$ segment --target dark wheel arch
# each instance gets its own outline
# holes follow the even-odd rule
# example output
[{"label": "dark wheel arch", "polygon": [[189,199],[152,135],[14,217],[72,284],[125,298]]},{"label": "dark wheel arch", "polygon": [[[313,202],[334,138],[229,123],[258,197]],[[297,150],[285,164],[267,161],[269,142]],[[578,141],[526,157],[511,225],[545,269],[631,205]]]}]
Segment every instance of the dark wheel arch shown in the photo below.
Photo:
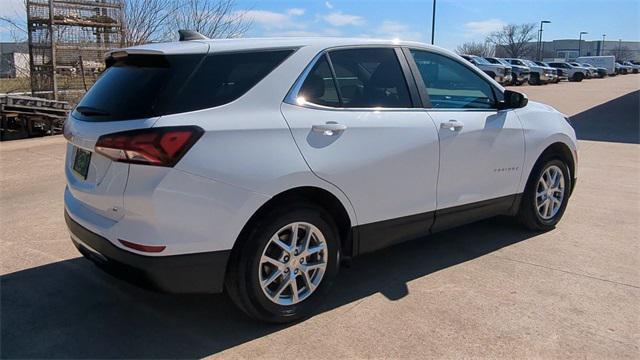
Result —
[{"label": "dark wheel arch", "polygon": [[[556,158],[562,161],[566,164],[570,171],[571,191],[573,191],[575,183],[575,168],[576,164],[571,150],[567,144],[560,142],[555,142],[547,147],[538,157],[528,176],[527,185],[532,181],[532,176],[536,167],[540,166],[541,163],[547,160]],[[570,197],[571,193],[568,194]]]},{"label": "dark wheel arch", "polygon": [[232,249],[232,255],[242,247],[243,243],[247,238],[246,233],[255,226],[256,222],[282,204],[294,202],[306,202],[320,207],[332,216],[338,229],[340,244],[341,256],[351,257],[353,250],[353,244],[351,234],[351,221],[347,211],[339,199],[330,192],[321,188],[309,186],[310,187],[300,187],[289,189],[274,196],[259,208],[251,217],[244,226]]}]

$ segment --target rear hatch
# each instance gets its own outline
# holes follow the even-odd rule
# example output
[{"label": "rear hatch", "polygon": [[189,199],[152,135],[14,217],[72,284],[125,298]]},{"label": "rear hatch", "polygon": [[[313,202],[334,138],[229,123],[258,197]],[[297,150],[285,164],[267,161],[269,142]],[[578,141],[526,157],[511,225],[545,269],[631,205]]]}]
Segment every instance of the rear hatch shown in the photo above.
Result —
[{"label": "rear hatch", "polygon": [[[69,190],[72,196],[93,212],[114,220],[120,219],[123,215],[124,195],[129,172],[129,164],[115,161],[95,151],[96,142],[103,135],[129,130],[151,128],[161,115],[175,112],[179,110],[171,107],[180,90],[205,56],[208,49],[208,44],[199,44],[201,48],[198,54],[166,54],[159,52],[128,50],[115,53],[107,59],[107,68],[79,103],[65,123],[65,136],[68,140],[65,170]],[[195,44],[189,43],[192,50]]]}]

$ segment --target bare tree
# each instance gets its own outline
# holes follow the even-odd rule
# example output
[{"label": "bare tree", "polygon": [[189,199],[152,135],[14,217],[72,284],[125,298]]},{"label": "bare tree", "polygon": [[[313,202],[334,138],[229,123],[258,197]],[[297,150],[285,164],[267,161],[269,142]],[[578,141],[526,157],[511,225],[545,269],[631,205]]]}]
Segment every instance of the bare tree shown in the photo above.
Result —
[{"label": "bare tree", "polygon": [[457,47],[456,52],[460,54],[474,55],[483,57],[494,56],[494,46],[490,43],[486,41],[482,42],[471,41],[464,43]]},{"label": "bare tree", "polygon": [[19,10],[15,10],[13,15],[9,16],[0,16],[0,29],[3,29],[9,33],[12,39],[16,42],[24,41],[27,37],[27,27],[26,18],[24,14],[26,13],[26,0],[22,3],[24,7],[21,13]]},{"label": "bare tree", "polygon": [[612,55],[616,57],[616,61],[623,61],[632,60],[634,57],[633,51],[627,47],[625,46],[619,46],[607,51],[607,55]]},{"label": "bare tree", "polygon": [[519,58],[526,57],[535,50],[529,43],[536,38],[535,24],[531,23],[529,24],[510,24],[505,26],[500,30],[496,31],[489,35],[487,41],[502,48],[509,57]]},{"label": "bare tree", "polygon": [[161,41],[166,33],[166,28],[179,6],[180,1],[172,0],[125,0],[123,12],[123,46],[130,46],[142,44],[154,41]]},{"label": "bare tree", "polygon": [[208,37],[213,38],[227,38],[240,37],[249,29],[251,22],[246,15],[246,11],[236,10],[236,4],[235,0],[183,0],[181,5],[172,13],[170,24],[166,30],[170,31],[170,37],[175,38],[178,29],[184,29],[195,30]]}]

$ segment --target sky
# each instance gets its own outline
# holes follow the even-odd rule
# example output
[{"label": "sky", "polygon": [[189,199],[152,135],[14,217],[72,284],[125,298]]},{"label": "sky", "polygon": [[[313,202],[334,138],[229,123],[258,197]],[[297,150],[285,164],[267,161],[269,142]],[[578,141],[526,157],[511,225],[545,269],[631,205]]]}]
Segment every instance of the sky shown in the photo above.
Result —
[{"label": "sky", "polygon": [[[435,41],[437,45],[453,50],[460,44],[470,41],[481,41],[491,32],[509,23],[538,23],[542,20],[548,20],[552,23],[544,25],[544,40],[577,38],[580,31],[589,32],[582,38],[588,40],[602,40],[602,34],[607,34],[607,40],[640,41],[640,1],[635,0],[462,0],[437,0]],[[414,40],[430,42],[431,30],[432,0],[289,0],[236,0],[237,10],[247,10],[247,14],[254,22],[246,36],[258,37],[269,36],[351,36]],[[0,0],[0,16],[21,17],[21,0]],[[0,30],[0,41],[11,41],[10,34],[6,30]]]}]

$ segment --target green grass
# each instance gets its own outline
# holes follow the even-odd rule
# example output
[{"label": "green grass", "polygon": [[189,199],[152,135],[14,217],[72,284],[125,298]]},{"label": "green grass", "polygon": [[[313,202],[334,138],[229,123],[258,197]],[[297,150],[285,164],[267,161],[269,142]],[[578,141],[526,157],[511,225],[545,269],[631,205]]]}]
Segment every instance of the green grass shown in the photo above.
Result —
[{"label": "green grass", "polygon": [[7,78],[5,79],[0,79],[0,93],[30,92],[30,83],[29,78]]}]

